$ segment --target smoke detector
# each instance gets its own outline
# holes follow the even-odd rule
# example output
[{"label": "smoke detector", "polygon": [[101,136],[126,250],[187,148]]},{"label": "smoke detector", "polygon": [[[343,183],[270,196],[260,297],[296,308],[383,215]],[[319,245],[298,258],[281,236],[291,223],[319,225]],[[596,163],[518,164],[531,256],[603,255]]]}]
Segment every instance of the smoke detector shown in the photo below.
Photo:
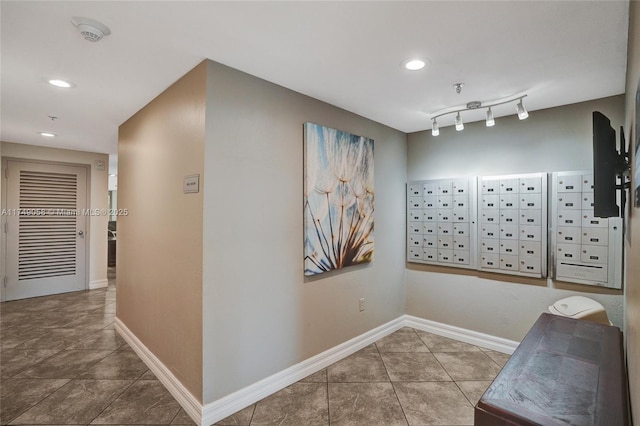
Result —
[{"label": "smoke detector", "polygon": [[81,17],[72,17],[71,20],[72,24],[77,27],[83,37],[87,40],[91,42],[96,42],[100,41],[103,37],[112,34],[109,28],[103,24],[95,20],[89,18]]}]

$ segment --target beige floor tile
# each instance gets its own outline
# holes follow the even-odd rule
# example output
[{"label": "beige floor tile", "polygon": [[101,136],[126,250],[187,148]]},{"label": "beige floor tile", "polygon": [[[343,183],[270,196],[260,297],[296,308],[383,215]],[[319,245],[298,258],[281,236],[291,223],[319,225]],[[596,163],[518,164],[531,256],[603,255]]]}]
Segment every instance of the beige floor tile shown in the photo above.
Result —
[{"label": "beige floor tile", "polygon": [[489,380],[493,380],[500,370],[500,367],[482,351],[476,352],[437,353],[433,354],[453,379],[453,380],[458,381]]},{"label": "beige floor tile", "polygon": [[256,404],[253,404],[224,419],[220,421],[215,424],[217,426],[250,426],[255,410]]},{"label": "beige floor tile", "polygon": [[381,358],[380,354],[374,353],[358,352],[342,360],[335,363],[328,367],[328,382],[385,382],[390,380]]},{"label": "beige floor tile", "polygon": [[410,426],[427,425],[473,425],[474,418],[472,406],[456,384],[451,382],[399,382],[393,384]]},{"label": "beige floor tile", "polygon": [[489,350],[488,351],[484,351],[485,354],[489,356],[492,360],[502,367],[503,367],[510,358],[510,355],[495,351]]},{"label": "beige floor tile", "polygon": [[445,337],[434,334],[421,331],[416,332],[420,338],[425,344],[431,352],[453,352],[476,351],[481,351],[478,347],[470,344]]},{"label": "beige floor tile", "polygon": [[490,381],[459,381],[455,382],[462,391],[472,405],[476,405],[480,398],[492,382]]},{"label": "beige floor tile", "polygon": [[327,385],[320,383],[296,383],[258,402],[253,415],[252,426],[302,426],[328,426],[328,416]]},{"label": "beige floor tile", "polygon": [[376,346],[379,352],[429,352],[429,350],[415,332],[402,331],[398,331],[380,339],[376,342]]},{"label": "beige floor tile", "polygon": [[48,379],[44,380],[34,379],[3,379],[0,388],[0,424],[6,425],[13,419],[18,416],[67,383],[69,379]]},{"label": "beige floor tile", "polygon": [[330,421],[332,426],[381,426],[385,425],[392,426],[407,426],[407,421],[394,391],[392,383],[329,383],[329,399]]},{"label": "beige floor tile", "polygon": [[433,354],[429,353],[416,352],[414,353],[385,353],[381,354],[384,363],[391,380],[392,381],[451,381],[452,379],[442,367]]}]

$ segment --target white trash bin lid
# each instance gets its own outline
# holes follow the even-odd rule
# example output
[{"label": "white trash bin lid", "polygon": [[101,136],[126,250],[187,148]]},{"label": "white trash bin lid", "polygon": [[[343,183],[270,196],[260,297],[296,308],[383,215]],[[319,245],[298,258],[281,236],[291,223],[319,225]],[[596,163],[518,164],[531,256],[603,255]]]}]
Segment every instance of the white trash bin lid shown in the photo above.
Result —
[{"label": "white trash bin lid", "polygon": [[557,315],[575,318],[583,318],[594,314],[598,312],[604,312],[604,307],[598,302],[589,298],[581,296],[572,296],[559,300],[549,307],[549,311]]}]

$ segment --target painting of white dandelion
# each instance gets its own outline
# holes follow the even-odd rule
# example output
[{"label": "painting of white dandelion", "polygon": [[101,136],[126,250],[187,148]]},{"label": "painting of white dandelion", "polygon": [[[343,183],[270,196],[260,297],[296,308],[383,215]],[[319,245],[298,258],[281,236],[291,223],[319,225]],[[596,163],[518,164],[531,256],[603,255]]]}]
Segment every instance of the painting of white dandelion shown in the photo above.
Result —
[{"label": "painting of white dandelion", "polygon": [[374,140],[312,123],[305,123],[304,130],[305,142],[304,197],[304,259],[305,275],[310,276],[345,267],[373,261],[374,248]]}]

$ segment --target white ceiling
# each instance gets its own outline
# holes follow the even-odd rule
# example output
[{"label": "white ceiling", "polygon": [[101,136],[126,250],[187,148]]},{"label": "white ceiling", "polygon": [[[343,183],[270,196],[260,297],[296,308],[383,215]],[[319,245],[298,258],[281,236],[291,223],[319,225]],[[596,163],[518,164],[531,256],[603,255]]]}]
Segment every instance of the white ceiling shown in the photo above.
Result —
[{"label": "white ceiling", "polygon": [[[6,141],[116,154],[118,126],[206,57],[409,133],[430,128],[429,114],[474,100],[486,101],[526,92],[525,104],[530,111],[624,93],[629,1],[356,1],[352,2],[80,1],[1,1],[1,139]],[[70,21],[71,16],[85,16],[99,21],[110,27],[112,34],[96,44],[85,41]],[[428,68],[415,72],[406,71],[401,63],[412,57],[428,58]],[[58,89],[45,83],[51,77],[67,79],[76,84],[74,89]],[[515,113],[513,103],[493,109],[496,117]],[[483,119],[483,110],[463,114],[466,122]],[[43,139],[38,131],[50,131],[58,135],[55,139]],[[463,93],[457,95],[451,85],[464,81]],[[441,127],[451,124],[452,116],[439,119]]]}]

